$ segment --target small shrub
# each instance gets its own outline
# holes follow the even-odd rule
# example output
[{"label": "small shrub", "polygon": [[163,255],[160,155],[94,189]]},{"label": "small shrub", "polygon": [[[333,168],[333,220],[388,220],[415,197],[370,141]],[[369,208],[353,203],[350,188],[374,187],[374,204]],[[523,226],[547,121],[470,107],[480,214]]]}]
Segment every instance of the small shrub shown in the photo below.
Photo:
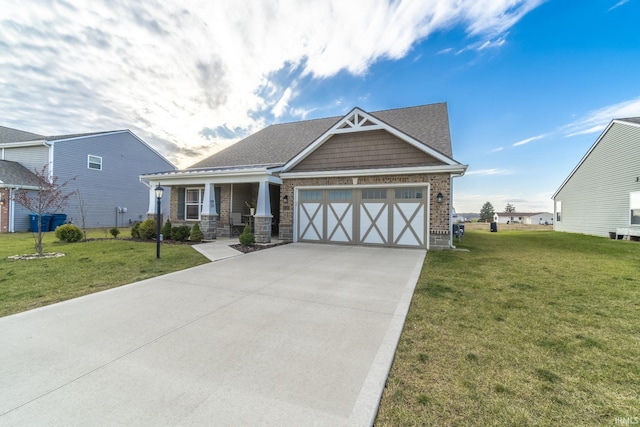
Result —
[{"label": "small shrub", "polygon": [[188,238],[190,234],[190,227],[185,225],[186,226],[178,226],[172,227],[171,235],[171,239],[173,240],[180,241],[186,241]]},{"label": "small shrub", "polygon": [[109,232],[114,238],[118,238],[116,237],[120,234],[120,230],[116,227],[114,227],[110,229]]},{"label": "small shrub", "polygon": [[246,224],[242,234],[239,236],[239,240],[242,245],[251,246],[255,244],[255,235],[251,232],[249,224]]},{"label": "small shrub", "polygon": [[156,238],[156,220],[149,218],[142,222],[139,227],[139,232],[140,238],[148,240]]},{"label": "small shrub", "polygon": [[65,224],[57,227],[55,231],[55,235],[58,240],[71,243],[80,241],[83,237],[83,232],[76,226],[72,224]]},{"label": "small shrub", "polygon": [[131,234],[132,238],[137,239],[141,238],[140,237],[140,235],[139,228],[141,223],[136,221],[131,229]]},{"label": "small shrub", "polygon": [[172,237],[171,238],[172,231],[172,227],[171,223],[169,219],[168,218],[161,230],[161,234],[162,234],[164,239],[169,241]]},{"label": "small shrub", "polygon": [[190,240],[194,242],[200,242],[204,239],[204,235],[199,226],[198,223],[194,224],[194,225],[191,230],[190,236]]}]

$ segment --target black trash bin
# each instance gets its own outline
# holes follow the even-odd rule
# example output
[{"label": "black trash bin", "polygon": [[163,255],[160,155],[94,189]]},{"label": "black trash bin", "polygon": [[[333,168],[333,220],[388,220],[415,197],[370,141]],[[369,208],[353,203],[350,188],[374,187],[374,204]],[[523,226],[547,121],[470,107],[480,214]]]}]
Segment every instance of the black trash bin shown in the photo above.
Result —
[{"label": "black trash bin", "polygon": [[498,231],[497,222],[492,222],[490,225],[490,231],[492,232],[496,232]]}]

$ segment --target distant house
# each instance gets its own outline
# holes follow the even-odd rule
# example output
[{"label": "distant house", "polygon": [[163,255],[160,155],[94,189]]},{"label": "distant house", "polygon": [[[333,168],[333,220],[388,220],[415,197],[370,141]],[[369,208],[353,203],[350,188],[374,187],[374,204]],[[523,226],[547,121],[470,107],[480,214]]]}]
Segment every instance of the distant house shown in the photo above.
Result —
[{"label": "distant house", "polygon": [[548,225],[553,223],[553,213],[547,212],[538,212],[530,213],[515,212],[511,213],[496,213],[497,218],[499,223],[504,224],[516,223],[529,225],[536,224]]},{"label": "distant house", "polygon": [[29,231],[29,212],[13,200],[13,192],[18,188],[37,189],[34,170],[42,170],[45,165],[50,176],[57,176],[60,183],[76,177],[68,186],[69,191],[78,191],[81,199],[73,197],[63,213],[67,215],[67,220],[80,224],[80,204],[85,212],[85,223],[87,227],[109,227],[127,225],[131,222],[145,219],[147,215],[150,188],[138,179],[142,173],[157,170],[176,170],[172,164],[129,130],[124,130],[57,136],[45,136],[0,126],[0,232]]},{"label": "distant house", "polygon": [[[171,224],[199,224],[207,238],[236,235],[245,223],[253,227],[257,242],[270,242],[272,235],[286,241],[420,248],[448,248],[452,246],[452,182],[454,177],[463,175],[467,167],[453,159],[446,103],[439,103],[398,109],[370,112],[355,108],[345,115],[269,126],[185,170],[148,174],[141,177],[153,187],[159,183],[171,193]],[[153,215],[153,195],[150,195],[149,214]]]},{"label": "distant house", "polygon": [[630,230],[640,234],[640,116],[635,118],[615,119],[610,123],[552,197],[554,201],[554,230],[604,236],[619,229],[628,236]]}]

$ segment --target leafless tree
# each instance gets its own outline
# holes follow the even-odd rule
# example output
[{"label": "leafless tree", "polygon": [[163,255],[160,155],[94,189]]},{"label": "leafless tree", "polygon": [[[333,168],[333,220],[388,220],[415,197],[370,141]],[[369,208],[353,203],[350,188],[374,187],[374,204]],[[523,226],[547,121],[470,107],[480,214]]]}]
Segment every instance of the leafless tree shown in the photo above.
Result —
[{"label": "leafless tree", "polygon": [[63,183],[58,183],[58,177],[49,177],[47,164],[41,170],[34,169],[34,173],[37,179],[37,190],[17,189],[14,194],[15,201],[38,216],[37,233],[35,237],[35,249],[39,255],[43,255],[42,241],[43,235],[41,217],[48,212],[54,212],[59,211],[67,205],[69,199],[75,192],[66,193],[65,188],[75,177]]}]

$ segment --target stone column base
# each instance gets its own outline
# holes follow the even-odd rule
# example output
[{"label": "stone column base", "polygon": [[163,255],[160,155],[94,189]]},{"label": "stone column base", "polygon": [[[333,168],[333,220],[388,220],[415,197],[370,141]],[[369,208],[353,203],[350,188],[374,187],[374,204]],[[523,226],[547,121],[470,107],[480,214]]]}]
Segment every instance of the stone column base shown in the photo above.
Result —
[{"label": "stone column base", "polygon": [[203,232],[205,240],[212,240],[217,238],[217,215],[202,215],[199,225],[201,230]]},{"label": "stone column base", "polygon": [[254,232],[256,243],[271,243],[271,230],[272,220],[273,216],[269,215],[267,216],[254,216]]}]

